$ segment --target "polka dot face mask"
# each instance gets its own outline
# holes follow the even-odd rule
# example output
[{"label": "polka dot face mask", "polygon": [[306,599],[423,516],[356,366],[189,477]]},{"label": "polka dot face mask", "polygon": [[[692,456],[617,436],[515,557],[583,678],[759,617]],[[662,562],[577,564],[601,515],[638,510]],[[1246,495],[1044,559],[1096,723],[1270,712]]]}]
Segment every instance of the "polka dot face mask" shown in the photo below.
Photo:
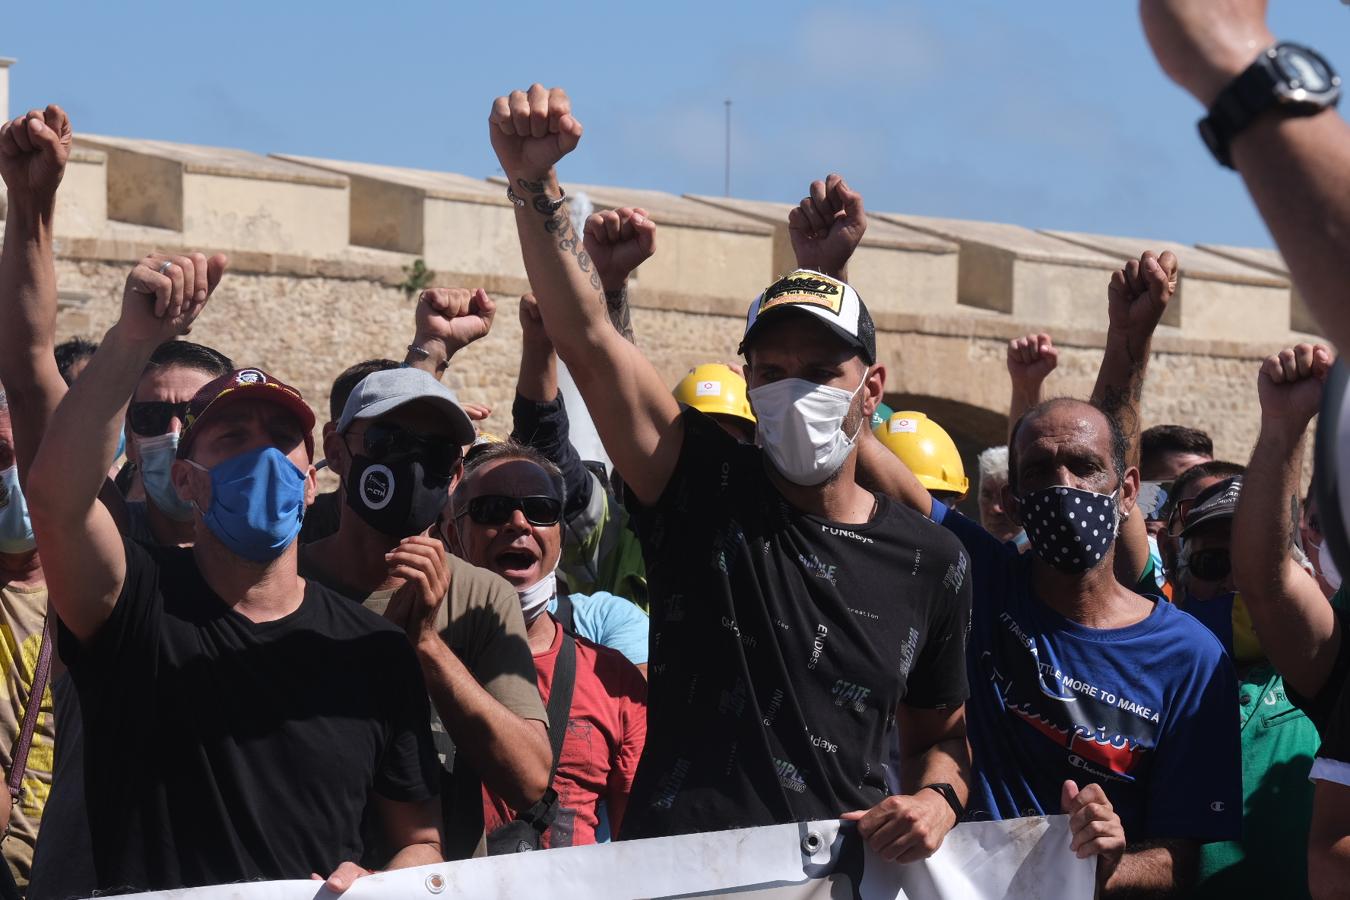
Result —
[{"label": "polka dot face mask", "polygon": [[1020,499],[1022,522],[1033,548],[1043,561],[1066,574],[1078,574],[1096,567],[1105,556],[1118,532],[1119,520],[1117,492],[1106,495],[1064,486],[1056,486],[1024,494]]}]

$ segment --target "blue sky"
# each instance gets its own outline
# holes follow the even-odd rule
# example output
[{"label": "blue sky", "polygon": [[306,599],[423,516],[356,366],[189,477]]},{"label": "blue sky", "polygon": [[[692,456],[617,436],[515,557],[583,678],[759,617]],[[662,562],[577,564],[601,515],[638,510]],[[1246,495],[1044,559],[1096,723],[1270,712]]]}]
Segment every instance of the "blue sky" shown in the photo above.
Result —
[{"label": "blue sky", "polygon": [[[732,193],[752,198],[797,201],[811,179],[840,170],[875,209],[1195,242],[1271,244],[1236,176],[1215,166],[1195,134],[1198,105],[1162,77],[1147,50],[1132,2],[1124,0],[959,0],[851,4],[706,2],[597,4],[382,2],[72,2],[10,3],[0,53],[21,60],[11,72],[11,112],[55,100],[70,111],[77,130],[440,169],[487,177],[498,171],[486,137],[486,116],[493,96],[535,81],[567,87],[587,133],[563,169],[566,179],[694,193],[722,193],[724,99],[733,99]],[[1350,73],[1350,9],[1337,0],[1274,0],[1273,29],[1282,37],[1312,44]]]}]

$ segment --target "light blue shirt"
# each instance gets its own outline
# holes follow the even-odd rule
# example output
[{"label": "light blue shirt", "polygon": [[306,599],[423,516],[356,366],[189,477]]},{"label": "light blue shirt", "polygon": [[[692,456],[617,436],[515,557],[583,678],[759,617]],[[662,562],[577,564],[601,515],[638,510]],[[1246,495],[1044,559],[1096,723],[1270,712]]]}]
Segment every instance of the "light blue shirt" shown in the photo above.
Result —
[{"label": "light blue shirt", "polygon": [[[579,635],[595,643],[619,651],[635,665],[645,665],[648,661],[649,617],[640,607],[625,598],[602,591],[591,594],[574,593],[569,596],[573,607],[575,629]],[[548,612],[557,613],[557,597],[549,602]]]}]

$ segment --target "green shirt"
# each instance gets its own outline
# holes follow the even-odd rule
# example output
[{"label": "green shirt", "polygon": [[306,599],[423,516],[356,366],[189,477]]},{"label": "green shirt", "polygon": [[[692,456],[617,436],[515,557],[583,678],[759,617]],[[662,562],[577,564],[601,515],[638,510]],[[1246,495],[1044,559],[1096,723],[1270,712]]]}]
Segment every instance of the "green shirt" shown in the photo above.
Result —
[{"label": "green shirt", "polygon": [[[1201,848],[1199,884],[1191,897],[1307,898],[1307,839],[1312,806],[1312,786],[1307,777],[1320,740],[1311,720],[1288,700],[1282,679],[1268,663],[1260,663],[1239,676],[1239,703],[1244,803],[1242,840],[1207,844]],[[1200,759],[1210,748],[1196,747],[1194,751]]]},{"label": "green shirt", "polygon": [[586,509],[576,514],[566,522],[560,568],[571,591],[589,594],[604,591],[630,600],[644,610],[649,610],[645,564],[639,540],[629,526],[627,512],[594,473],[590,473],[592,484],[591,500]]}]

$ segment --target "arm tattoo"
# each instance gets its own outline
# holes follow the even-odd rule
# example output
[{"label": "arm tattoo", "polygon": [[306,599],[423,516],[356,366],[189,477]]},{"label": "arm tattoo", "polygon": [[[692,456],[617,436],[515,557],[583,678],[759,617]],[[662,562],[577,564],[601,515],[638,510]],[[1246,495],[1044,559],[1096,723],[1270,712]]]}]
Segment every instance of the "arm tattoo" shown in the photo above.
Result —
[{"label": "arm tattoo", "polygon": [[635,337],[631,321],[631,310],[629,305],[626,286],[615,290],[605,290],[604,295],[608,315],[612,324],[619,333],[631,343],[635,343]]},{"label": "arm tattoo", "polygon": [[594,271],[590,256],[582,249],[583,243],[582,238],[573,229],[568,212],[569,197],[560,208],[550,212],[551,201],[544,193],[544,183],[517,179],[521,188],[535,195],[532,204],[534,210],[545,217],[544,226],[546,231],[557,239],[557,247],[571,255],[583,273],[588,273],[591,287],[597,292],[601,290],[601,283],[598,273]]},{"label": "arm tattoo", "polygon": [[1289,500],[1289,532],[1288,545],[1291,549],[1295,545],[1296,537],[1299,531],[1300,510],[1298,498],[1296,493],[1291,493]]}]

